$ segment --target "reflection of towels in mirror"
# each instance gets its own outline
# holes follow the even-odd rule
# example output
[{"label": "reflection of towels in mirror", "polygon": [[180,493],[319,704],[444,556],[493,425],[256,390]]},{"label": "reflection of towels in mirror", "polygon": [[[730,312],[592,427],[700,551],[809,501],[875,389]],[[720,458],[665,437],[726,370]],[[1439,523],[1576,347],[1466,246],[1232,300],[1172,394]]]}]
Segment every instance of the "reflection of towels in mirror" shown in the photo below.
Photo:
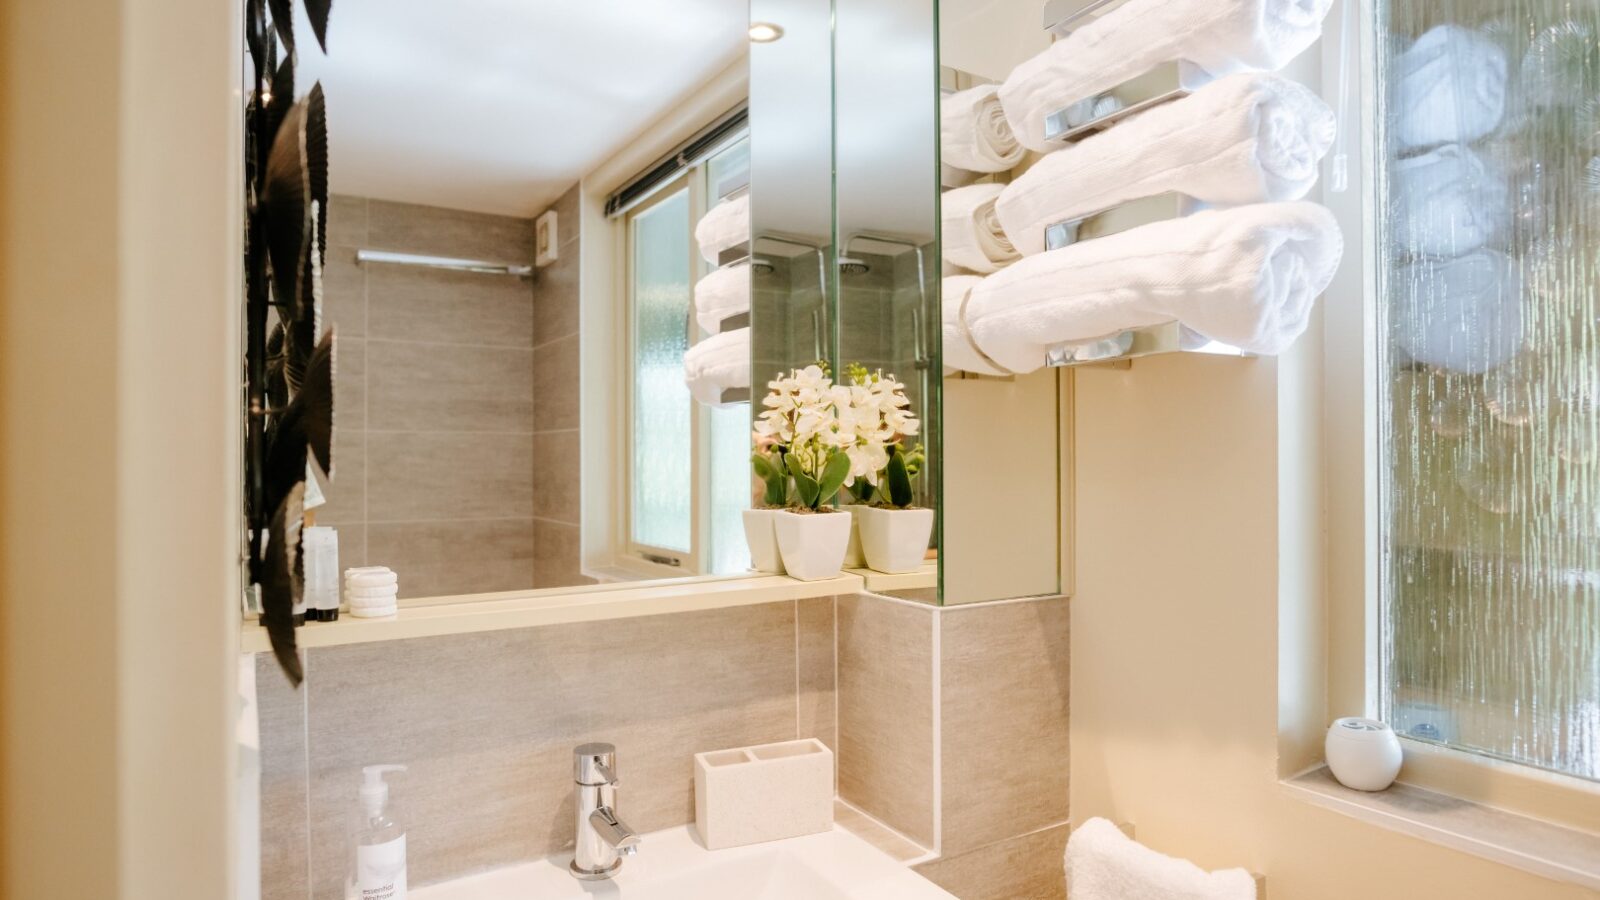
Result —
[{"label": "reflection of towels in mirror", "polygon": [[1523,335],[1522,312],[1523,286],[1519,270],[1513,259],[1493,250],[1481,250],[1455,259],[1423,259],[1400,266],[1392,276],[1393,328],[1396,344],[1414,360],[1455,372],[1478,375],[1508,362],[1521,348]]},{"label": "reflection of towels in mirror", "polygon": [[721,252],[747,242],[750,235],[750,196],[748,192],[737,197],[720,202],[705,214],[695,226],[695,239],[701,255],[709,264],[718,265]]},{"label": "reflection of towels in mirror", "polygon": [[710,334],[719,332],[723,321],[731,317],[749,312],[751,293],[751,270],[748,262],[741,262],[712,271],[695,284],[693,293],[696,319],[701,329]]},{"label": "reflection of towels in mirror", "polygon": [[1319,164],[1333,144],[1336,126],[1333,110],[1310,89],[1277,76],[1247,73],[1218,80],[1187,97],[1158,107],[1045,157],[1003,189],[995,208],[1008,239],[1025,255],[1045,251],[1045,230],[1054,223],[1077,219],[1135,199],[1174,191],[1207,203],[1236,204],[1300,199],[1310,191],[1319,176]]},{"label": "reflection of towels in mirror", "polygon": [[1450,143],[1419,156],[1397,160],[1392,165],[1393,192],[1393,215],[1392,232],[1397,245],[1415,255],[1457,257],[1484,246],[1510,226],[1509,192],[1504,178],[1483,158],[1465,146]]},{"label": "reflection of towels in mirror", "polygon": [[1050,346],[1094,340],[1131,328],[1155,325],[1175,320],[1212,339],[1254,353],[1271,356],[1283,351],[1305,330],[1315,300],[1329,284],[1342,256],[1343,240],[1332,213],[1318,204],[1300,201],[1204,211],[1026,257],[972,287],[965,323],[978,347],[1000,365],[1020,373],[1043,367]]},{"label": "reflection of towels in mirror", "polygon": [[1276,71],[1316,41],[1332,0],[1130,0],[1083,25],[1013,70],[998,92],[1003,108],[1021,144],[1042,153],[1054,148],[1044,135],[1046,117],[1079,101],[1104,92],[1167,62],[1186,61],[1213,79],[1243,71]]},{"label": "reflection of towels in mirror", "polygon": [[1396,58],[1393,65],[1396,109],[1386,118],[1392,124],[1394,139],[1400,148],[1408,149],[1446,143],[1472,142],[1490,133],[1499,125],[1505,109],[1507,66],[1506,54],[1494,41],[1471,29],[1454,25],[1441,25],[1428,31]]},{"label": "reflection of towels in mirror", "polygon": [[944,163],[966,171],[988,173],[1007,171],[1020,163],[1026,151],[1019,143],[1004,115],[997,96],[998,85],[986,84],[942,96],[940,108],[941,158]]},{"label": "reflection of towels in mirror", "polygon": [[995,203],[1004,186],[993,183],[982,183],[945,191],[941,197],[942,251],[944,261],[974,272],[990,274],[1020,257],[1002,229],[995,210]]},{"label": "reflection of towels in mirror", "polygon": [[735,389],[747,389],[751,386],[750,329],[746,327],[711,336],[689,348],[684,357],[685,382],[693,398],[704,405],[718,407],[729,405],[721,402],[724,391]]}]

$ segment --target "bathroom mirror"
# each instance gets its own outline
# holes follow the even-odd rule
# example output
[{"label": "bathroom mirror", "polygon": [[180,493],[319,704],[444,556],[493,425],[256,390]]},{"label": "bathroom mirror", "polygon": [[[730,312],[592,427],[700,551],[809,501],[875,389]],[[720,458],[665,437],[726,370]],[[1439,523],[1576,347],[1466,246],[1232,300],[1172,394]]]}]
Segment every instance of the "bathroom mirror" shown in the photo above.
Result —
[{"label": "bathroom mirror", "polygon": [[[721,201],[748,194],[751,175],[748,9],[743,0],[585,4],[340,0],[326,53],[312,39],[298,41],[297,91],[321,82],[329,111],[330,186],[321,324],[338,332],[334,472],[317,480],[326,502],[309,511],[313,521],[337,531],[340,568],[368,565],[396,570],[401,602],[637,579],[745,574],[749,567],[739,514],[750,500],[748,351],[725,369],[709,403],[691,397],[684,366],[695,345],[748,324],[748,312],[707,323],[693,314],[692,287],[723,264],[696,241],[696,225]],[[828,143],[827,60],[803,51],[827,37],[826,4],[810,22],[784,14],[789,93],[765,102],[792,105],[767,141],[768,171],[804,173],[791,181],[775,175],[766,282],[791,276],[814,295],[804,322],[822,323],[819,264],[832,212],[825,188]],[[312,33],[297,6],[296,34]],[[729,224],[743,245],[748,225]]]}]

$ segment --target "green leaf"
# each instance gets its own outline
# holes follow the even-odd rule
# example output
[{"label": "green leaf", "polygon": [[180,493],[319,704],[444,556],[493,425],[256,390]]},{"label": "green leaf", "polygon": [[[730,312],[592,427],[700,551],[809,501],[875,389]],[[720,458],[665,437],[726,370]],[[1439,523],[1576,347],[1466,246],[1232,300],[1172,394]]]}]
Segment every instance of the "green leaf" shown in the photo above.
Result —
[{"label": "green leaf", "polygon": [[850,459],[844,452],[835,450],[830,455],[818,484],[818,495],[817,506],[831,502],[843,485],[849,475]]},{"label": "green leaf", "polygon": [[910,506],[914,498],[912,490],[910,473],[908,471],[906,458],[896,446],[891,455],[885,470],[885,487],[891,504],[899,509]]},{"label": "green leaf", "polygon": [[818,504],[818,482],[806,474],[800,462],[793,454],[787,457],[787,466],[793,478],[797,495],[803,506],[810,508],[816,508]]},{"label": "green leaf", "polygon": [[849,486],[849,490],[856,502],[862,504],[870,503],[876,490],[875,486],[864,478],[858,478]]}]

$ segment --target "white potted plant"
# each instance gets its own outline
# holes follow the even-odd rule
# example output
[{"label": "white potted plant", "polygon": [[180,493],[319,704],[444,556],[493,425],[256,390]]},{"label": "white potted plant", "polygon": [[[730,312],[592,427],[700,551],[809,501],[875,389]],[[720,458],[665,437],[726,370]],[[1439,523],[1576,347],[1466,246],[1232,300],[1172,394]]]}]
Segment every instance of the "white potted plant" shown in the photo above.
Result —
[{"label": "white potted plant", "polygon": [[846,453],[852,457],[852,493],[862,505],[854,508],[865,564],[876,571],[893,574],[915,571],[923,564],[934,524],[934,510],[915,507],[913,483],[926,461],[920,445],[906,449],[905,442],[921,429],[901,382],[881,371],[869,372],[859,366],[850,367],[850,408],[843,416],[847,429],[855,438]]},{"label": "white potted plant", "polygon": [[751,556],[752,566],[756,571],[781,575],[786,573],[777,542],[774,524],[776,518],[786,505],[789,493],[789,478],[782,448],[770,445],[764,446],[757,435],[757,451],[751,457],[752,468],[764,485],[761,505],[743,511],[743,525]]},{"label": "white potted plant", "polygon": [[765,464],[756,466],[758,474],[781,459],[786,476],[787,506],[773,517],[773,529],[786,574],[802,580],[823,580],[841,573],[852,518],[830,506],[850,474],[851,460],[843,448],[853,439],[842,427],[841,412],[849,408],[849,392],[835,384],[821,366],[812,365],[772,380],[754,431],[757,445],[772,448],[762,456]]}]

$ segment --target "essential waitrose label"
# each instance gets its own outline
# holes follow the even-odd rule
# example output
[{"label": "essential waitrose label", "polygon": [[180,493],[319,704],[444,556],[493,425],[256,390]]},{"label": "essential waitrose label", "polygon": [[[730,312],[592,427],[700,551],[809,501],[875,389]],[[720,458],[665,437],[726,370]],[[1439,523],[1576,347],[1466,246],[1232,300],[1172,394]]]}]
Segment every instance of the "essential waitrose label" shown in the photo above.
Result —
[{"label": "essential waitrose label", "polygon": [[357,885],[356,900],[405,900],[407,894],[406,873],[406,837],[402,836],[381,844],[361,846],[357,848]]}]

